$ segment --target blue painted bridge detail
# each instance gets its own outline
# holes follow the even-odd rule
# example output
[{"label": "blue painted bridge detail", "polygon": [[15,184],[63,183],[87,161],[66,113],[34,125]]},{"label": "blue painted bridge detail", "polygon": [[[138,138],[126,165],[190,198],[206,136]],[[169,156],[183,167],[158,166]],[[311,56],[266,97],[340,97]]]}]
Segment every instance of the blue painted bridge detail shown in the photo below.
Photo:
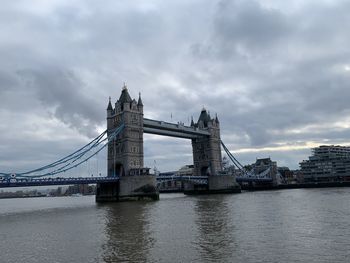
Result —
[{"label": "blue painted bridge detail", "polygon": [[51,178],[29,179],[12,179],[0,181],[0,188],[13,187],[22,187],[39,186],[62,185],[86,184],[106,183],[109,182],[117,182],[119,179],[119,177],[80,177],[76,178]]},{"label": "blue painted bridge detail", "polygon": [[236,177],[236,181],[239,183],[245,182],[250,183],[248,182],[266,183],[272,183],[272,178],[262,178],[246,177]]},{"label": "blue painted bridge detail", "polygon": [[[48,178],[32,179],[26,178],[14,179],[0,180],[0,188],[15,187],[24,187],[39,186],[62,185],[87,184],[105,183],[112,182],[117,182],[119,179],[119,177],[79,177],[75,178]],[[181,182],[189,181],[193,182],[197,184],[208,184],[208,176],[178,176],[157,176],[157,182],[160,183],[170,181],[183,181]],[[236,177],[237,183],[246,182],[263,182],[267,183],[272,182],[272,178],[265,178],[243,177]]]},{"label": "blue painted bridge detail", "polygon": [[[62,185],[86,184],[90,184],[115,182],[116,182],[120,179],[117,175],[116,177],[88,177],[66,178],[38,178],[34,179],[28,178],[15,178],[0,180],[0,188],[15,187],[28,187],[39,186]],[[208,178],[207,176],[161,176],[156,178],[158,183],[168,181],[192,181],[196,183],[207,184]]]}]

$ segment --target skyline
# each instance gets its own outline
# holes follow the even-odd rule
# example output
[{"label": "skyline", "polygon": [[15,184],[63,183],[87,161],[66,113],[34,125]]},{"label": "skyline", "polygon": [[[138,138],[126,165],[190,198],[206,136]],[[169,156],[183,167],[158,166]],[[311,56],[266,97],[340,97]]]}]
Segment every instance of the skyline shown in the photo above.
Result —
[{"label": "skyline", "polygon": [[[0,65],[0,171],[24,170],[46,164],[70,153],[90,140],[106,127],[106,109],[109,95],[115,103],[125,81],[131,97],[136,99],[141,91],[146,118],[189,124],[191,117],[196,121],[203,106],[214,116],[218,114],[221,127],[221,138],[242,164],[253,163],[256,158],[270,157],[280,165],[294,169],[299,167],[298,163],[310,155],[310,148],[323,144],[349,145],[350,107],[348,100],[350,93],[350,58],[348,47],[350,36],[346,27],[349,21],[350,4],[345,1],[285,1],[177,1],[123,2],[105,1],[103,6],[92,1],[51,1],[47,3],[33,1],[30,7],[26,1],[15,1],[1,5],[0,24],[2,28],[0,47],[1,60]],[[145,165],[153,167],[155,159],[160,171],[174,170],[192,162],[192,150],[190,141],[150,135],[145,135]]]}]

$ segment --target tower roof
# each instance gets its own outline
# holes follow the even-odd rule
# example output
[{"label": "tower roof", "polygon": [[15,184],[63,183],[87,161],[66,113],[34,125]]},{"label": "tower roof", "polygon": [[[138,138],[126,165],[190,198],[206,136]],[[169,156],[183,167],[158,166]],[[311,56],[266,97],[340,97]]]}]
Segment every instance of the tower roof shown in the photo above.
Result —
[{"label": "tower roof", "polygon": [[191,125],[189,126],[192,126],[190,127],[195,126],[193,119],[193,116],[191,116]]},{"label": "tower roof", "polygon": [[109,101],[108,105],[107,110],[113,110],[113,108],[111,102],[111,97],[109,97]]},{"label": "tower roof", "polygon": [[219,123],[219,121],[216,113],[215,119],[216,123]]},{"label": "tower roof", "polygon": [[203,122],[204,126],[208,126],[207,125],[210,120],[210,116],[207,112],[205,108],[203,108],[201,112],[197,123],[201,121]]},{"label": "tower roof", "polygon": [[138,106],[143,106],[143,105],[141,97],[141,93],[139,93]]},{"label": "tower roof", "polygon": [[120,96],[119,101],[122,105],[124,103],[131,102],[132,100],[128,92],[126,85],[124,84],[121,95]]}]

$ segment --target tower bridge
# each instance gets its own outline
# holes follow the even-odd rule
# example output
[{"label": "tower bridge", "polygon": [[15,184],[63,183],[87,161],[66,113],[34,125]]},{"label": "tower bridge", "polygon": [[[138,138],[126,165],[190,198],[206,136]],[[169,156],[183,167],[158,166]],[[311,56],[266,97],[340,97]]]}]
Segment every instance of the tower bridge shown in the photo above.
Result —
[{"label": "tower bridge", "polygon": [[[125,84],[119,98],[113,105],[110,98],[107,108],[107,130],[102,133],[86,145],[71,154],[52,163],[39,168],[19,173],[10,173],[0,172],[0,188],[72,184],[82,184],[97,183],[96,202],[127,200],[132,199],[158,199],[159,195],[157,187],[157,183],[166,181],[170,178],[157,178],[149,173],[149,168],[144,167],[143,133],[189,139],[192,145],[193,159],[193,175],[189,177],[173,177],[169,180],[180,180],[185,184],[185,193],[226,193],[241,192],[234,176],[224,172],[221,155],[221,145],[230,159],[245,176],[238,178],[239,182],[258,182],[266,183],[270,182],[271,178],[248,174],[220,139],[220,123],[218,117],[212,118],[209,113],[203,108],[196,123],[192,118],[190,126],[185,126],[182,122],[177,124],[145,118],[143,112],[143,104],[140,93],[137,101],[131,97]],[[107,176],[89,177],[68,177],[64,173],[83,165],[105,148],[107,149]]]},{"label": "tower bridge", "polygon": [[[107,108],[107,134],[111,133],[118,127],[123,124],[124,128],[122,132],[112,140],[108,147],[108,177],[119,175],[120,177],[119,185],[110,183],[102,184],[98,184],[97,191],[96,200],[101,201],[117,200],[134,197],[139,198],[143,198],[148,197],[156,199],[158,195],[156,185],[155,177],[149,174],[149,168],[144,168],[143,135],[145,133],[182,138],[190,139],[192,144],[194,169],[194,176],[208,176],[208,190],[237,191],[239,188],[233,176],[225,175],[217,176],[223,169],[222,164],[220,130],[220,124],[217,117],[211,118],[210,114],[203,108],[196,123],[192,120],[190,126],[186,126],[181,123],[175,124],[162,121],[144,118],[143,109],[143,104],[140,93],[138,100],[132,99],[125,85],[118,100],[113,105],[110,98]],[[195,190],[196,184],[188,184],[188,190]]]}]

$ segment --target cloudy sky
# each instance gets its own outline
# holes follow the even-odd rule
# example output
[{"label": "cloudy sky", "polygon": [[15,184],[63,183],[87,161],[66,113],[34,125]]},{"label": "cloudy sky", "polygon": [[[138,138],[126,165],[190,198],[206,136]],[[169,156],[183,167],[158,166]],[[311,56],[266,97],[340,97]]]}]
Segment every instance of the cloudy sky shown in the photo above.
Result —
[{"label": "cloudy sky", "polygon": [[[49,163],[73,151],[90,140],[106,127],[106,108],[109,95],[115,102],[119,97],[123,83],[127,83],[130,94],[136,99],[141,91],[145,112],[145,117],[188,124],[191,115],[196,120],[203,106],[213,114],[217,113],[221,124],[221,138],[242,163],[252,163],[257,158],[270,156],[281,165],[298,168],[298,162],[310,155],[310,148],[322,144],[348,144],[350,140],[350,30],[350,1],[332,0],[285,1],[273,0],[222,0],[130,1],[54,0],[50,1],[32,0],[2,1],[0,13],[0,168],[2,172],[19,171]],[[192,161],[191,143],[187,140],[145,135],[145,163],[152,168],[155,159],[160,171],[173,170]]]}]

